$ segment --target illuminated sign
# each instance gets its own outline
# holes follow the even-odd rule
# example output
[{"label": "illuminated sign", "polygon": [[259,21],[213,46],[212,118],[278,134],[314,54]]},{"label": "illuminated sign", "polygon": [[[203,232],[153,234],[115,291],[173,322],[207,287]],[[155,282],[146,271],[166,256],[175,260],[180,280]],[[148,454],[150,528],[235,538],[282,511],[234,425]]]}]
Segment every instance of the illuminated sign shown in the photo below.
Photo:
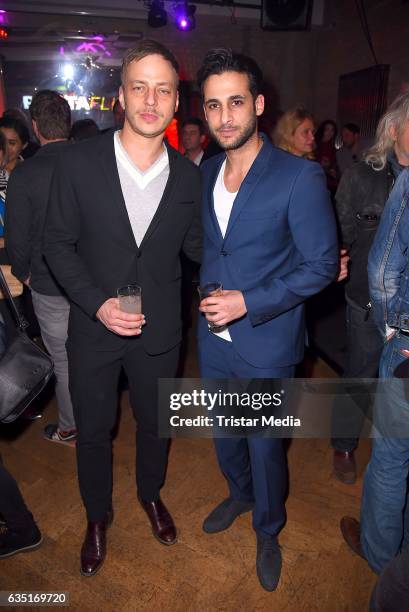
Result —
[{"label": "illuminated sign", "polygon": [[[90,96],[70,94],[64,94],[63,96],[67,101],[72,111],[90,111],[94,110],[103,111],[111,111],[117,98],[114,96]],[[33,96],[22,96],[23,107],[26,111],[29,109]]]},{"label": "illuminated sign", "polygon": [[105,38],[102,36],[94,36],[90,42],[84,42],[78,45],[75,51],[78,53],[93,53],[95,54],[102,51],[106,55],[110,57],[111,54],[103,42]]}]

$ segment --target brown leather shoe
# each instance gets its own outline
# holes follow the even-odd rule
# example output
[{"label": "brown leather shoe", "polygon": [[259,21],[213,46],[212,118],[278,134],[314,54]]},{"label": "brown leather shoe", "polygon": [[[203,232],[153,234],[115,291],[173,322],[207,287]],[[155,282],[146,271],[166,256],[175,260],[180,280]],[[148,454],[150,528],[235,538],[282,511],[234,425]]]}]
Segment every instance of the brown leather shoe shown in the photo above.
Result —
[{"label": "brown leather shoe", "polygon": [[345,516],[340,520],[340,526],[341,532],[345,541],[353,552],[358,555],[362,558],[366,560],[361,546],[360,539],[360,524],[357,520],[351,517]]},{"label": "brown leather shoe", "polygon": [[81,550],[81,574],[84,576],[92,576],[96,574],[102,566],[106,555],[106,531],[111,524],[113,519],[113,513],[109,512],[103,521],[93,522],[88,522],[86,534]]},{"label": "brown leather shoe", "polygon": [[139,501],[142,507],[145,511],[151,523],[153,536],[161,543],[167,545],[174,545],[177,541],[177,535],[175,526],[172,518],[170,514],[160,498],[157,501],[147,502],[139,498]]},{"label": "brown leather shoe", "polygon": [[335,477],[345,484],[355,484],[357,477],[356,464],[355,460],[354,451],[349,452],[347,451],[342,451],[334,450],[333,465],[333,470]]}]

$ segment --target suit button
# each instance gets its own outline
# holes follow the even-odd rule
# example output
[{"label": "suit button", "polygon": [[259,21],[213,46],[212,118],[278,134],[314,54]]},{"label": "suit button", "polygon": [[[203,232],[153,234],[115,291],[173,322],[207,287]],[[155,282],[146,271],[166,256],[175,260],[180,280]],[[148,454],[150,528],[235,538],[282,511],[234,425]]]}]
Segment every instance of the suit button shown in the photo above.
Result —
[{"label": "suit button", "polygon": [[140,258],[142,254],[142,252],[140,251],[138,251],[137,258]]},{"label": "suit button", "polygon": [[221,250],[221,255],[226,256],[229,254],[224,250]]}]

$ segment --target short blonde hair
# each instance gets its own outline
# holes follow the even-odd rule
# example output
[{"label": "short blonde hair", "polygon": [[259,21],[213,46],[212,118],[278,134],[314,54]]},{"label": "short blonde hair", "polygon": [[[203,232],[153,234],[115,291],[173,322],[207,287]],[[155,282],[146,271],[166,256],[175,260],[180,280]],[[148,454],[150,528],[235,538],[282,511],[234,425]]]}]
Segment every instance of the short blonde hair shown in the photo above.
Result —
[{"label": "short blonde hair", "polygon": [[[290,110],[283,114],[278,121],[273,135],[273,139],[275,146],[291,153],[296,154],[293,144],[293,137],[297,128],[307,119],[309,119],[314,122],[313,116],[303,107],[300,106]],[[303,156],[309,159],[314,159],[313,153],[310,153]]]},{"label": "short blonde hair", "polygon": [[179,80],[178,74],[179,68],[178,62],[172,52],[159,42],[149,39],[143,39],[132,48],[128,49],[122,61],[121,74],[121,82],[124,86],[127,67],[134,61],[138,61],[150,55],[159,55],[169,62],[176,72],[177,84]]}]

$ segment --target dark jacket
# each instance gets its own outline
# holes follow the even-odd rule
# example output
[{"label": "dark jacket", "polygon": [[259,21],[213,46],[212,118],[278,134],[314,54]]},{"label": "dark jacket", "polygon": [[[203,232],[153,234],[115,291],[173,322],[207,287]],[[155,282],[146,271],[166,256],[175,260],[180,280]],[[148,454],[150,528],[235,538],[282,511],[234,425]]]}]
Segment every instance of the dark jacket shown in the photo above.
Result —
[{"label": "dark jacket", "polygon": [[170,173],[160,204],[139,247],[135,241],[122,192],[115,155],[113,133],[107,133],[77,144],[60,156],[53,181],[44,236],[44,252],[51,269],[71,300],[68,341],[97,350],[115,350],[140,339],[122,337],[109,331],[95,316],[101,305],[109,298],[116,297],[118,288],[134,282],[142,287],[142,310],[147,320],[140,338],[146,351],[153,355],[168,351],[181,341],[181,273],[180,254],[182,250],[190,259],[199,261],[201,255],[200,190],[200,170],[192,163],[168,145]]},{"label": "dark jacket", "polygon": [[72,145],[63,141],[44,145],[35,156],[16,166],[10,177],[7,190],[5,239],[7,252],[12,268],[12,273],[23,283],[30,275],[30,285],[38,293],[55,296],[63,293],[53,277],[42,255],[42,245],[44,226],[52,179],[58,155]]},{"label": "dark jacket", "polygon": [[379,171],[374,170],[370,165],[363,161],[345,170],[342,176],[335,198],[342,245],[349,249],[350,263],[350,271],[348,280],[346,284],[346,296],[364,308],[370,302],[368,286],[367,270],[368,256],[385,204],[394,181],[393,173],[388,162],[384,169]]}]

